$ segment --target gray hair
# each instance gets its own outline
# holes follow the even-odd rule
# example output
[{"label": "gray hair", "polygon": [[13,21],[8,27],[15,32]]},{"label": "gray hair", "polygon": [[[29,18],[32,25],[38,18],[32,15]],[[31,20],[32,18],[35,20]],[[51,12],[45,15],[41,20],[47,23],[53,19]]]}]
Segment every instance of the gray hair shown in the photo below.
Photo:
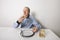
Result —
[{"label": "gray hair", "polygon": [[24,7],[28,9],[28,10],[30,14],[30,8],[28,7]]}]

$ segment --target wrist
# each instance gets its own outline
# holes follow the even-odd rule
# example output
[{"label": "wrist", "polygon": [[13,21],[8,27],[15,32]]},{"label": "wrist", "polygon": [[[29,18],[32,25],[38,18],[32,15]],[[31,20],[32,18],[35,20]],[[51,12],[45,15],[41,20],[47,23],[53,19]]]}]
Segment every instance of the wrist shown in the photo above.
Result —
[{"label": "wrist", "polygon": [[17,23],[20,24],[21,22],[20,23],[17,19]]}]

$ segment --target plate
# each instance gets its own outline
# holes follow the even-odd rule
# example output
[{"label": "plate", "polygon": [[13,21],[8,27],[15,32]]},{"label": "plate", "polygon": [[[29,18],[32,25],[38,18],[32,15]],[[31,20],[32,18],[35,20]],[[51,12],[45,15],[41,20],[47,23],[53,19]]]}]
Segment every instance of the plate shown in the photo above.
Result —
[{"label": "plate", "polygon": [[31,37],[36,33],[32,32],[32,30],[22,30],[21,33],[22,36],[25,37]]}]

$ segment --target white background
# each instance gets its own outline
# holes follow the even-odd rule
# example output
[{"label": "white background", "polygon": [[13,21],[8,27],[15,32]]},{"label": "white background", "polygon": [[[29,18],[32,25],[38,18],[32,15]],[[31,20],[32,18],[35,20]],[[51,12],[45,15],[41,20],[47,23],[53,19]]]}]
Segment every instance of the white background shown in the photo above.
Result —
[{"label": "white background", "polygon": [[40,22],[44,27],[52,29],[57,35],[60,35],[60,30],[59,32],[60,28],[60,0],[0,0],[0,27],[11,27],[14,22],[20,17],[23,15],[23,9],[26,5],[27,6],[31,9],[31,14],[33,12],[37,20],[41,21]]}]

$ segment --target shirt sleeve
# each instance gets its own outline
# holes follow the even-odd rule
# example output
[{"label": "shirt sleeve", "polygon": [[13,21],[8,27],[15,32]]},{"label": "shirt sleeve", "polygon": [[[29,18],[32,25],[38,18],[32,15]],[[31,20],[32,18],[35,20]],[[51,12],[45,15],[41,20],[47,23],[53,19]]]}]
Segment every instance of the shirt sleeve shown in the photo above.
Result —
[{"label": "shirt sleeve", "polygon": [[17,21],[13,23],[13,27],[16,28],[17,28],[21,27],[21,23],[20,23]]},{"label": "shirt sleeve", "polygon": [[39,31],[41,27],[41,26],[39,22],[37,21],[36,20],[36,19],[32,17],[33,22],[34,23],[32,24],[38,28]]}]

